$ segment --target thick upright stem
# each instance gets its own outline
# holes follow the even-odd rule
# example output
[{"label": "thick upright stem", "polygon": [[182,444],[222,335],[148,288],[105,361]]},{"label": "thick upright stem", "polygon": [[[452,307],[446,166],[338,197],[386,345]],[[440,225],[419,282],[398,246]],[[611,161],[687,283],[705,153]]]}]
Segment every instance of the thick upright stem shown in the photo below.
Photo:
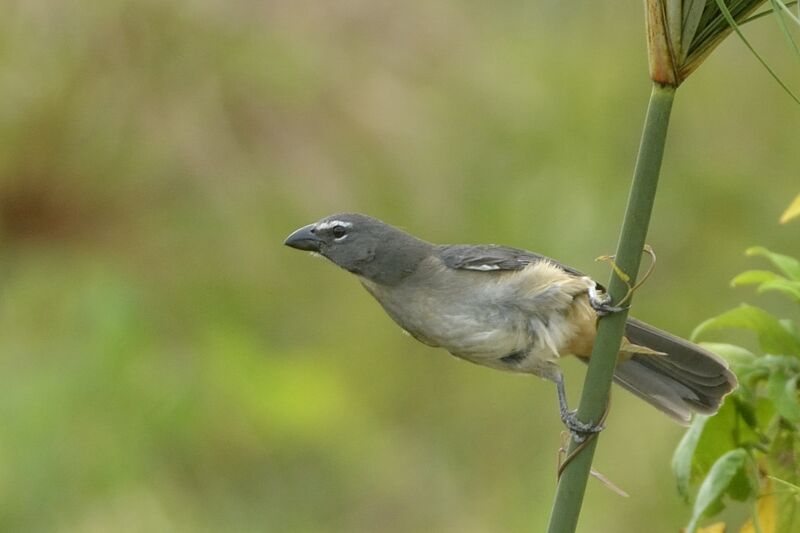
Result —
[{"label": "thick upright stem", "polygon": [[[630,283],[634,282],[637,276],[655,196],[675,88],[655,84],[651,94],[628,203],[617,249],[615,261],[618,267],[630,277]],[[607,406],[613,374],[627,318],[627,311],[608,315],[600,321],[578,412],[579,420],[599,422]],[[597,441],[595,437],[574,458],[565,468],[558,485],[556,497],[550,518],[548,533],[571,533],[575,531]],[[628,291],[628,285],[613,273],[609,285],[609,292],[614,302],[619,302]],[[570,452],[577,446],[571,441]]]}]

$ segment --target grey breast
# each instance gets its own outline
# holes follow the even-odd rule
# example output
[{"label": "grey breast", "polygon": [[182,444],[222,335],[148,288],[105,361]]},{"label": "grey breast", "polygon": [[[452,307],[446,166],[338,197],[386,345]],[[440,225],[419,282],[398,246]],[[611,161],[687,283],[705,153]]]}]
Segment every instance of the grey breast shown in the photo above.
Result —
[{"label": "grey breast", "polygon": [[514,302],[514,286],[502,282],[500,273],[488,276],[484,272],[450,269],[439,257],[432,257],[422,262],[415,273],[396,286],[383,286],[361,279],[366,288],[381,304],[389,315],[405,330],[425,344],[443,347],[454,355],[479,362],[496,359],[527,348],[531,341],[527,318],[524,313]]}]

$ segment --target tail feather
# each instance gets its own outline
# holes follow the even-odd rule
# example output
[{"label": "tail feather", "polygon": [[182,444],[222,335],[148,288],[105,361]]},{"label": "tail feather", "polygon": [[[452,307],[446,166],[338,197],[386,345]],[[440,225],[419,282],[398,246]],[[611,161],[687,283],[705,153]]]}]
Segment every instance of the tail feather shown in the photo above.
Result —
[{"label": "tail feather", "polygon": [[626,337],[631,343],[664,353],[666,355],[636,355],[616,365],[614,378],[616,382],[682,424],[688,424],[693,412],[712,414],[718,410],[724,397],[737,386],[737,380],[725,361],[711,352],[683,339],[655,328],[635,319],[629,319],[626,326]]}]

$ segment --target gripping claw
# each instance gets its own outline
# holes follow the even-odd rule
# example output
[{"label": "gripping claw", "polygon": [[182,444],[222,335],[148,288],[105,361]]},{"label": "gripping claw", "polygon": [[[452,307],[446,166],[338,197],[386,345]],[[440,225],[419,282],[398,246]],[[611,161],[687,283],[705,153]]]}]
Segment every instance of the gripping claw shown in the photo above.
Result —
[{"label": "gripping claw", "polygon": [[601,421],[599,424],[588,423],[578,420],[576,411],[568,409],[567,398],[563,378],[560,374],[556,379],[556,386],[561,420],[570,432],[575,443],[581,443],[590,435],[601,431],[605,428]]},{"label": "gripping claw", "polygon": [[592,285],[588,289],[589,302],[593,309],[597,312],[598,316],[605,316],[609,314],[625,311],[630,307],[626,306],[615,306],[611,305],[611,297],[606,293],[601,293],[598,291],[596,282],[592,281]]},{"label": "gripping claw", "polygon": [[574,441],[580,443],[584,441],[589,434],[598,433],[604,429],[604,424],[595,424],[583,422],[577,418],[577,414],[575,410],[567,410],[561,412],[561,420],[570,432]]}]

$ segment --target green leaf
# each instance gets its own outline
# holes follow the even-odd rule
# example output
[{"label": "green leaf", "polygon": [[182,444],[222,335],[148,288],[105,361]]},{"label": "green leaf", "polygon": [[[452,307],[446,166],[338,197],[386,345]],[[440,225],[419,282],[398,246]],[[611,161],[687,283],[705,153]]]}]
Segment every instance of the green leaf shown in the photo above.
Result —
[{"label": "green leaf", "polygon": [[[766,433],[772,433],[769,424],[776,418],[777,414],[774,403],[766,397],[761,396],[756,399],[756,405],[755,407],[757,420],[760,421],[761,442],[764,443],[763,438],[769,438]],[[769,444],[768,442],[764,444]]]},{"label": "green leaf", "polygon": [[775,280],[762,283],[756,292],[762,293],[770,291],[776,291],[787,295],[800,303],[800,281],[791,281],[784,279],[775,279]]},{"label": "green leaf", "polygon": [[787,420],[795,424],[800,423],[800,403],[798,403],[797,388],[798,375],[791,375],[783,370],[777,370],[772,372],[767,383],[767,393],[770,399],[774,404],[779,414]]},{"label": "green leaf", "polygon": [[781,276],[771,271],[761,270],[749,270],[738,275],[731,280],[731,286],[736,287],[747,285],[760,284],[778,279],[786,279]]},{"label": "green leaf", "polygon": [[[697,68],[713,50],[717,46],[724,40],[735,27],[729,21],[734,20],[742,25],[746,20],[751,20],[759,16],[751,17],[754,11],[760,7],[764,0],[728,0],[724,14],[715,0],[707,0],[700,16],[698,27],[691,41],[691,46],[683,42],[684,47],[689,49],[685,60],[680,63],[680,75],[682,80]],[[685,17],[688,12],[684,9]],[[699,5],[694,8],[699,10]],[[769,14],[771,11],[763,14]]]},{"label": "green leaf", "polygon": [[706,516],[712,516],[724,507],[722,497],[733,489],[734,494],[741,496],[741,488],[738,481],[733,483],[739,473],[744,467],[747,456],[745,449],[737,448],[726,453],[716,461],[701,485],[694,505],[691,519],[686,531],[690,533],[694,532],[700,519]]},{"label": "green leaf", "polygon": [[796,56],[800,57],[800,51],[789,30],[784,19],[784,9],[787,13],[791,20],[797,21],[793,14],[788,10],[781,0],[770,0],[775,17],[782,32],[789,45],[794,51]]},{"label": "green leaf", "polygon": [[789,319],[781,319],[780,322],[782,326],[796,338],[800,339],[800,329],[798,328],[798,324]]},{"label": "green leaf", "polygon": [[767,373],[772,373],[780,370],[791,374],[792,375],[800,373],[800,362],[796,357],[777,355],[767,355],[757,359],[756,366],[761,368],[767,371]]},{"label": "green leaf", "polygon": [[[743,20],[739,24],[740,27],[745,24],[749,23],[753,21],[769,15],[774,12],[772,8],[762,11]],[[782,4],[787,7],[799,4],[796,0],[793,0],[790,2]]]},{"label": "green leaf", "polygon": [[744,36],[741,31],[738,24],[723,0],[715,0],[718,7],[725,19],[740,39],[773,78],[796,103],[800,104],[800,100],[783,81],[753,47],[750,43]]},{"label": "green leaf", "polygon": [[755,433],[739,421],[739,413],[733,401],[726,400],[718,413],[711,417],[705,422],[704,427],[694,451],[692,462],[690,483],[694,483],[705,477],[719,457],[731,450],[739,448],[741,439],[757,439]]},{"label": "green leaf", "polygon": [[767,476],[772,480],[786,487],[791,491],[800,496],[800,486],[794,484],[782,479],[772,476]]},{"label": "green leaf", "polygon": [[737,395],[732,395],[730,399],[734,405],[737,413],[742,420],[752,429],[758,429],[758,420],[755,406],[749,400],[745,400],[743,396]]},{"label": "green leaf", "polygon": [[790,3],[788,4],[783,2],[783,0],[769,0],[776,6],[797,25],[800,26],[800,16],[793,13],[788,8],[788,6],[795,2]]},{"label": "green leaf", "polygon": [[729,365],[741,383],[743,383],[750,378],[752,373],[759,370],[757,356],[747,349],[731,344],[702,342],[701,346],[722,357]]},{"label": "green leaf", "polygon": [[690,485],[694,455],[705,425],[710,417],[699,415],[694,418],[690,427],[688,428],[675,451],[672,460],[672,469],[677,479],[677,488],[679,493],[688,504],[689,500],[689,485]]},{"label": "green leaf", "polygon": [[778,431],[769,452],[765,458],[766,470],[769,479],[773,482],[772,492],[776,497],[776,506],[779,510],[777,523],[774,532],[793,532],[797,531],[798,518],[800,518],[800,477],[797,470],[797,433],[788,430]]},{"label": "green leaf", "polygon": [[758,484],[749,473],[747,468],[743,467],[738,470],[729,485],[727,493],[734,500],[742,502],[748,500],[750,496],[755,494]]},{"label": "green leaf", "polygon": [[704,342],[700,345],[725,359],[733,368],[750,366],[754,364],[756,357],[752,352],[742,347],[725,343],[718,343]]},{"label": "green leaf", "polygon": [[[759,285],[757,291],[760,293],[771,291],[777,291],[787,295],[800,302],[800,281],[789,280],[775,272],[763,270],[749,270],[738,275],[730,282],[733,287],[749,285]],[[781,256],[785,259],[792,259],[785,256]]]},{"label": "green leaf", "polygon": [[745,304],[737,307],[705,321],[695,328],[691,336],[693,340],[710,331],[725,329],[743,329],[753,331],[758,335],[759,344],[765,352],[773,354],[783,354],[800,355],[800,340],[784,327],[779,320],[762,309]]},{"label": "green leaf", "polygon": [[675,2],[667,2],[662,4],[665,17],[668,34],[668,41],[672,49],[673,58],[681,58],[685,55],[681,52],[682,48],[682,22],[683,0]]},{"label": "green leaf", "polygon": [[682,25],[682,35],[681,39],[682,45],[682,51],[680,59],[680,63],[684,62],[698,29],[702,13],[705,7],[705,0],[685,0],[683,7],[684,17]]},{"label": "green leaf", "polygon": [[800,261],[792,257],[785,255],[773,252],[763,247],[751,247],[746,250],[746,255],[751,256],[763,256],[772,262],[776,267],[782,271],[785,276],[793,280],[800,281]]}]

